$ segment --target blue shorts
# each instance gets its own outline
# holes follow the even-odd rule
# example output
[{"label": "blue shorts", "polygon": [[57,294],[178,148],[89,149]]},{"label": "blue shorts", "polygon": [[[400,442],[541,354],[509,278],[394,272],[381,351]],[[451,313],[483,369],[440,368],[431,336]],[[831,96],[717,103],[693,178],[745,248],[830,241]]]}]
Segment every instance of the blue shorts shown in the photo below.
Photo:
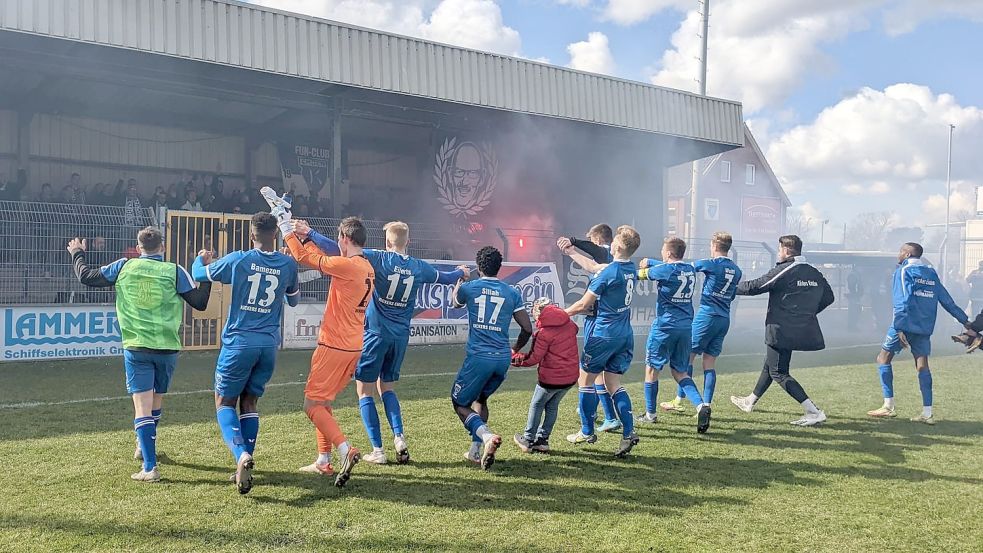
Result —
[{"label": "blue shorts", "polygon": [[602,372],[608,372],[618,374],[624,374],[628,369],[633,358],[634,342],[633,334],[622,337],[614,338],[599,338],[593,337],[586,339],[581,360],[581,368],[586,372],[593,374],[598,374]]},{"label": "blue shorts", "polygon": [[454,405],[469,407],[478,400],[484,401],[494,393],[504,381],[510,365],[510,358],[491,358],[472,356],[468,356],[454,381],[451,391],[451,398]]},{"label": "blue shorts", "polygon": [[275,370],[276,352],[276,346],[236,349],[222,348],[217,363],[215,373],[215,393],[225,398],[234,398],[246,393],[253,396],[261,397]]},{"label": "blue shorts", "polygon": [[[909,344],[912,353],[914,357],[929,356],[931,353],[931,335],[904,333]],[[888,331],[882,346],[884,350],[894,354],[900,353],[903,349],[896,330],[892,326]]]},{"label": "blue shorts", "polygon": [[179,353],[155,353],[124,350],[124,364],[126,375],[127,393],[134,394],[152,390],[156,393],[162,394],[167,393],[171,379],[177,363]]},{"label": "blue shorts", "polygon": [[395,337],[366,332],[364,336],[364,346],[355,373],[355,379],[364,383],[373,383],[381,378],[383,382],[395,382],[399,380],[401,366],[406,352],[408,339],[404,337]]},{"label": "blue shorts", "polygon": [[686,372],[689,367],[689,360],[692,337],[692,331],[690,327],[665,330],[653,327],[649,334],[646,346],[646,365],[659,371],[667,364],[673,369],[679,372]]},{"label": "blue shorts", "polygon": [[729,329],[730,323],[729,317],[706,316],[697,315],[694,319],[692,329],[691,352],[698,355],[705,354],[715,357],[721,355],[724,339]]}]

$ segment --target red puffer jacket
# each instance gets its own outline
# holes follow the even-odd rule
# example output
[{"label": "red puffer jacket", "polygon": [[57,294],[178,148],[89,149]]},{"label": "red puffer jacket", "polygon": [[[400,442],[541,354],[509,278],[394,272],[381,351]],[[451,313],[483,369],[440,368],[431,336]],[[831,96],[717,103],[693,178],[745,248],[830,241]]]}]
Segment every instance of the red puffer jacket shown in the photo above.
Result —
[{"label": "red puffer jacket", "polygon": [[539,365],[538,378],[541,385],[550,388],[557,388],[570,386],[576,383],[579,375],[579,352],[577,338],[579,328],[564,310],[553,304],[544,308],[536,322],[537,330],[534,336],[531,351],[524,355],[520,366],[526,367]]}]

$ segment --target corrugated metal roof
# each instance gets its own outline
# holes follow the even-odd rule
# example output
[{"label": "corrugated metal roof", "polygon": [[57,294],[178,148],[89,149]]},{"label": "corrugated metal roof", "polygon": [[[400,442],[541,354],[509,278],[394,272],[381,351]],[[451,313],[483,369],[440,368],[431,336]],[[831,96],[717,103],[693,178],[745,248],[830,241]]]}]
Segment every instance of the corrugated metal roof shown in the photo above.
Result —
[{"label": "corrugated metal roof", "polygon": [[323,20],[229,0],[0,0],[0,29],[135,50],[274,73],[338,84],[477,106],[554,117],[735,145],[743,144],[743,123],[740,103],[552,66],[528,60],[444,45]]}]

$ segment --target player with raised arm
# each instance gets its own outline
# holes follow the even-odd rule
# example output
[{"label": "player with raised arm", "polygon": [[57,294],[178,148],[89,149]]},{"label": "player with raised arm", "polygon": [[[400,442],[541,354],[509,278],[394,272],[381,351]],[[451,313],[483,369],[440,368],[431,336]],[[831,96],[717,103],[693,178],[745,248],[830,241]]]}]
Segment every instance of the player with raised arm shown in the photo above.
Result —
[{"label": "player with raised arm", "polygon": [[[451,272],[441,272],[428,263],[408,255],[406,250],[409,242],[409,226],[405,223],[397,221],[385,224],[386,250],[364,249],[363,253],[372,265],[375,275],[372,303],[367,308],[363,350],[355,373],[356,387],[362,420],[374,450],[362,457],[364,461],[377,464],[385,464],[387,460],[383,447],[381,425],[375,401],[376,394],[381,397],[386,416],[393,433],[397,463],[404,464],[410,459],[399,402],[394,389],[408,344],[417,291],[424,284],[451,285],[470,274],[464,265]],[[335,254],[338,250],[337,243],[312,229],[304,221],[296,220],[295,231],[302,240],[310,240],[326,254]]]},{"label": "player with raised arm", "polygon": [[[696,355],[702,355],[704,381],[702,397],[708,405],[712,404],[716,380],[715,361],[722,351],[722,347],[730,325],[731,305],[736,295],[736,291],[742,277],[742,270],[728,257],[733,241],[732,236],[725,232],[715,232],[711,240],[711,258],[697,261],[693,264],[696,272],[704,275],[700,306],[693,320],[689,368],[691,378]],[[666,411],[683,412],[682,403],[684,392],[682,387],[677,386],[677,395],[672,401],[660,403],[660,407]]]},{"label": "player with raised arm", "polygon": [[281,320],[284,300],[294,307],[299,299],[298,271],[296,262],[290,257],[276,250],[277,221],[273,214],[262,212],[254,215],[250,222],[250,237],[255,249],[234,252],[214,261],[211,252],[202,250],[192,266],[192,275],[197,282],[219,282],[231,285],[231,302],[222,338],[222,346],[215,370],[215,393],[216,417],[223,439],[231,452],[236,466],[234,478],[239,493],[246,494],[252,489],[253,456],[260,422],[257,404],[274,372],[277,350],[280,344]]},{"label": "player with raised arm", "polygon": [[[610,250],[614,232],[608,224],[596,224],[586,232],[586,240],[573,237],[563,237],[557,240],[557,244],[561,251],[571,246],[587,254],[595,263],[606,264],[614,261]],[[614,432],[621,429],[622,425],[619,419],[611,396],[608,392],[602,376],[598,374],[595,381],[587,384],[593,385],[596,391],[599,402],[603,409],[604,419],[596,432]]]},{"label": "player with raised arm", "polygon": [[665,238],[662,250],[662,262],[643,258],[638,274],[640,280],[652,280],[658,282],[657,316],[652,324],[646,347],[646,371],[644,387],[646,402],[646,413],[638,417],[637,421],[643,423],[654,423],[658,420],[656,412],[659,376],[664,366],[669,365],[673,377],[686,396],[698,409],[697,432],[704,433],[709,429],[711,416],[710,405],[705,402],[691,377],[689,368],[693,320],[693,297],[696,284],[696,274],[693,265],[682,261],[687,246],[681,238]]},{"label": "player with raised arm", "polygon": [[953,300],[934,269],[922,261],[923,247],[919,244],[911,242],[902,245],[899,254],[899,264],[893,275],[893,292],[894,318],[877,359],[884,400],[882,407],[868,412],[870,417],[883,418],[896,416],[894,398],[892,359],[905,348],[910,347],[913,355],[923,402],[923,410],[921,414],[911,418],[911,421],[933,425],[933,385],[929,362],[931,350],[931,336],[934,331],[939,305],[964,326],[969,327],[969,320],[966,314]]},{"label": "player with raised arm", "polygon": [[[277,216],[279,228],[292,255],[300,265],[316,269],[332,278],[318,339],[318,345],[311,360],[311,369],[305,389],[304,410],[326,443],[319,445],[319,451],[325,451],[329,444],[337,449],[341,463],[334,482],[337,487],[343,487],[350,478],[352,470],[361,457],[359,450],[351,445],[333,415],[333,402],[352,379],[362,350],[365,312],[371,299],[374,275],[371,265],[361,253],[367,239],[367,230],[358,218],[350,217],[343,219],[339,225],[337,240],[341,255],[327,256],[319,252],[314,243],[302,244],[294,232],[290,212],[279,204],[272,212]],[[319,459],[315,466],[320,474],[329,475],[335,472],[330,461]],[[275,193],[268,189],[263,189],[264,198],[275,197]]]},{"label": "player with raised arm", "polygon": [[[504,381],[513,355],[524,347],[532,334],[532,325],[519,292],[497,278],[503,261],[501,253],[495,247],[487,246],[477,252],[476,259],[479,278],[468,282],[461,278],[455,286],[452,296],[455,307],[467,307],[469,322],[469,332],[464,363],[457,375],[451,389],[451,398],[455,411],[472,437],[472,445],[464,457],[487,470],[494,464],[496,452],[502,441],[500,436],[490,430],[487,424],[489,418],[488,399]],[[521,329],[514,347],[509,346],[509,327],[513,318]]]},{"label": "player with raised arm", "polygon": [[131,259],[123,258],[101,268],[89,267],[85,259],[87,242],[76,237],[67,244],[76,276],[83,285],[94,287],[116,287],[116,313],[122,337],[127,392],[132,395],[135,414],[134,425],[143,470],[130,476],[134,481],[155,482],[160,480],[156,450],[157,426],[161,417],[163,396],[167,393],[181,347],[180,330],[184,314],[184,302],[200,312],[207,308],[211,284],[196,286],[190,274],[181,266],[164,261],[163,236],[157,228],[148,227],[138,231],[137,240],[140,257]]},{"label": "player with raised arm", "polygon": [[621,386],[621,377],[629,367],[633,356],[634,338],[631,323],[631,304],[637,279],[636,266],[630,259],[641,243],[638,231],[628,225],[617,228],[611,248],[613,260],[610,264],[599,264],[567,246],[562,252],[594,275],[584,296],[565,310],[571,315],[585,314],[585,342],[581,362],[579,399],[582,425],[581,430],[567,437],[571,443],[596,443],[593,414],[596,410],[598,400],[596,390],[592,384],[599,374],[603,374],[607,390],[613,390],[612,398],[622,423],[623,437],[615,454],[619,457],[625,457],[640,440],[634,432],[631,402],[626,390]]}]

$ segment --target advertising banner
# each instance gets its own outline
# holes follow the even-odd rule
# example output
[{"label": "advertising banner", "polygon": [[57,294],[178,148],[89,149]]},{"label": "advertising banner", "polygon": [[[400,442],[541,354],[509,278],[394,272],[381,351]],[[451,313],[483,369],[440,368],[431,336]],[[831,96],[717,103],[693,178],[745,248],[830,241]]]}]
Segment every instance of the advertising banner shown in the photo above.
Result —
[{"label": "advertising banner", "polygon": [[783,218],[782,203],[780,199],[749,196],[742,196],[741,240],[774,242],[782,233],[784,223]]},{"label": "advertising banner", "polygon": [[66,359],[122,355],[121,337],[114,306],[41,306],[5,307],[1,318],[3,343],[2,361]]},{"label": "advertising banner", "polygon": [[[453,307],[451,295],[454,285],[427,284],[420,287],[417,293],[414,316],[411,326],[410,345],[464,343],[467,338],[467,310]],[[556,265],[552,263],[505,263],[498,277],[519,291],[528,309],[534,300],[540,297],[547,297],[561,306],[565,305]],[[284,317],[283,346],[290,349],[296,348],[309,349],[314,348],[323,313],[324,304],[300,304],[295,308],[286,308]],[[457,266],[468,263],[455,261],[430,261],[439,271],[453,271]]]}]

